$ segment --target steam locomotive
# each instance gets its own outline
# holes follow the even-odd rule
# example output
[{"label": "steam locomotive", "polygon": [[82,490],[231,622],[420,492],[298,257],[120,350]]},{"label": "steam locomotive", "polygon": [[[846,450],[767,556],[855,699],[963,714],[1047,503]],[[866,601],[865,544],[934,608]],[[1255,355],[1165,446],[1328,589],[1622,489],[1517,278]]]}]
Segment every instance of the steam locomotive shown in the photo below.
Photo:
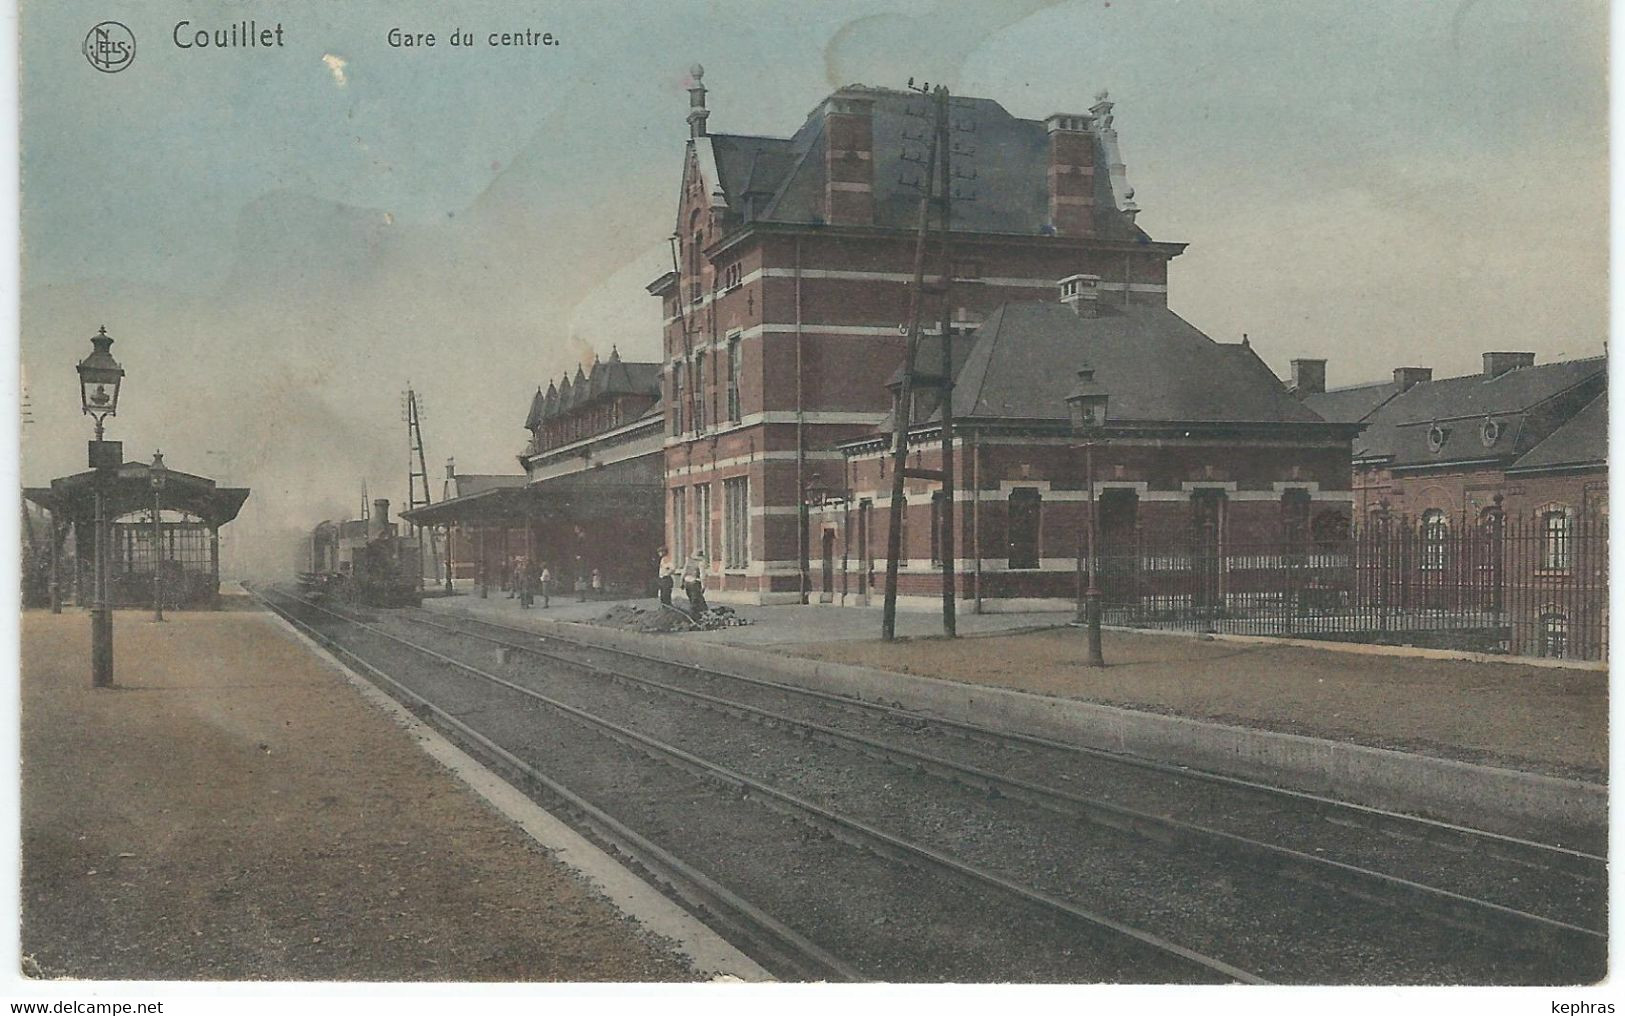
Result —
[{"label": "steam locomotive", "polygon": [[309,542],[309,570],[300,574],[301,589],[314,598],[330,598],[348,603],[376,607],[418,606],[421,601],[421,548],[418,542],[399,533],[396,523],[389,521],[389,500],[376,499],[370,518],[338,522],[324,521],[313,529]]}]

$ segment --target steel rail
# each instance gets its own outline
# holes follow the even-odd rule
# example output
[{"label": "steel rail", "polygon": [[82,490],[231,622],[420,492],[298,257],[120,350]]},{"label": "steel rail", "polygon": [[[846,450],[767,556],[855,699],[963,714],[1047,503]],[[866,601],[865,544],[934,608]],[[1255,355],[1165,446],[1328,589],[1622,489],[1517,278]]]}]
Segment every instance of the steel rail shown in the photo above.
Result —
[{"label": "steel rail", "polygon": [[[798,731],[832,746],[854,746],[874,757],[982,789],[991,790],[1065,814],[1071,814],[1165,842],[1219,847],[1234,856],[1293,871],[1313,882],[1369,899],[1374,890],[1382,902],[1421,904],[1425,915],[1457,919],[1493,934],[1506,934],[1514,924],[1517,934],[1535,934],[1565,949],[1576,940],[1595,946],[1607,941],[1604,932],[1371,869],[1194,823],[1003,775],[986,769],[690,689],[580,661],[533,646],[470,632],[418,616],[404,615],[409,622],[531,654],[623,682],[677,696],[752,722]],[[1427,908],[1438,908],[1443,914],[1433,914]]]},{"label": "steel rail", "polygon": [[973,884],[997,889],[1042,910],[1130,940],[1163,956],[1200,969],[1206,975],[1216,974],[1227,980],[1253,984],[1269,983],[1258,975],[1046,893],[1019,884],[1000,875],[907,840],[797,796],[556,699],[326,607],[298,601],[378,637],[400,644],[447,666],[531,698],[618,741],[670,758],[693,772],[781,806],[783,812],[879,854],[925,862]]},{"label": "steel rail", "polygon": [[[598,645],[556,634],[547,634],[454,611],[450,612],[458,619],[529,637],[561,642],[588,651],[628,657],[694,674],[754,685],[782,693],[826,701],[852,710],[872,712],[954,728],[993,743],[1013,741],[1183,778],[1218,783],[1266,796],[1286,797],[1306,803],[1324,813],[1342,813],[1356,817],[1347,821],[1370,823],[1366,827],[1381,831],[1390,829],[1414,836],[1420,828],[1444,834],[1446,838],[1432,841],[1444,846],[1446,842],[1490,849],[1499,844],[1546,854],[1554,866],[1582,878],[1595,879],[1606,866],[1608,857],[1596,853],[1346,801],[1238,777],[1049,739],[1036,735],[996,729],[961,720],[930,716],[878,702],[866,702],[854,697],[678,662],[630,649]],[[1509,863],[1530,864],[1525,859],[1496,855]]]},{"label": "steel rail", "polygon": [[[463,720],[446,711],[270,600],[268,592],[251,588],[250,594],[329,651],[341,656],[390,689],[393,696],[405,699],[413,711],[431,716],[436,722],[477,747],[477,751],[566,804],[575,818],[599,843],[606,845],[650,874],[655,880],[692,909],[711,916],[722,927],[755,946],[753,958],[779,973],[792,973],[798,980],[859,982],[872,980],[756,906],[697,870],[492,741]],[[289,597],[304,606],[343,618],[338,613],[295,597]]]}]

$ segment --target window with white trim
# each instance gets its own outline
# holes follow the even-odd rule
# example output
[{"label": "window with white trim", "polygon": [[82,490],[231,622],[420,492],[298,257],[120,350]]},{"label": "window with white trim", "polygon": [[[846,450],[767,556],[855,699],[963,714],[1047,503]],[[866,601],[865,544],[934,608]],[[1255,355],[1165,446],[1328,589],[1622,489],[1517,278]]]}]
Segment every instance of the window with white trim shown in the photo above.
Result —
[{"label": "window with white trim", "polygon": [[1422,554],[1421,567],[1426,570],[1442,570],[1448,564],[1448,523],[1443,510],[1437,509],[1428,509],[1422,513],[1420,533],[1422,544]]},{"label": "window with white trim", "polygon": [[672,367],[672,434],[681,435],[685,430],[684,424],[685,418],[684,406],[685,398],[684,372],[685,364],[677,361]]},{"label": "window with white trim", "polygon": [[750,558],[749,547],[750,546],[748,477],[738,477],[723,480],[724,508],[723,551],[725,568],[734,570],[748,568]]},{"label": "window with white trim", "polygon": [[709,562],[711,555],[711,484],[694,485],[694,511],[695,535],[694,546],[696,551]]},{"label": "window with white trim", "polygon": [[673,559],[680,564],[687,559],[687,534],[688,524],[685,491],[679,488],[671,491],[672,507],[671,520]]},{"label": "window with white trim", "polygon": [[694,420],[694,431],[703,433],[706,428],[707,415],[706,410],[706,402],[707,388],[705,384],[705,352],[694,353],[694,367],[692,383],[695,397]]},{"label": "window with white trim", "polygon": [[735,335],[728,340],[727,353],[727,417],[730,422],[740,422],[742,418],[739,384],[742,371],[742,353],[740,336]]},{"label": "window with white trim", "polygon": [[1572,537],[1572,517],[1567,508],[1555,507],[1543,511],[1541,515],[1542,567],[1549,570],[1567,570],[1571,563]]}]

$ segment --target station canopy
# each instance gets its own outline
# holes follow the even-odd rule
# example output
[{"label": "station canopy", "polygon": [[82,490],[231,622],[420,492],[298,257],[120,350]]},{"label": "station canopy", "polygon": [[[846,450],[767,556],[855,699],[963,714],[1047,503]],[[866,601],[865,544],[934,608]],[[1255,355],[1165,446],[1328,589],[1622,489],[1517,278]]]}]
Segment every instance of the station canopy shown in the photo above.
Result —
[{"label": "station canopy", "polygon": [[610,466],[520,486],[495,487],[400,513],[403,519],[420,526],[467,526],[600,519],[646,508],[652,499],[657,506],[664,492],[657,474],[648,476],[645,468],[616,468],[633,464],[619,463]]},{"label": "station canopy", "polygon": [[[115,519],[134,512],[150,510],[153,504],[150,464],[127,461],[105,478],[93,470],[51,480],[50,486],[24,488],[25,499],[49,511],[57,522],[90,525],[95,519],[95,496],[99,482],[105,484],[107,518]],[[249,488],[223,488],[210,478],[167,468],[160,503],[165,510],[186,512],[215,529],[234,520],[250,494]]]}]

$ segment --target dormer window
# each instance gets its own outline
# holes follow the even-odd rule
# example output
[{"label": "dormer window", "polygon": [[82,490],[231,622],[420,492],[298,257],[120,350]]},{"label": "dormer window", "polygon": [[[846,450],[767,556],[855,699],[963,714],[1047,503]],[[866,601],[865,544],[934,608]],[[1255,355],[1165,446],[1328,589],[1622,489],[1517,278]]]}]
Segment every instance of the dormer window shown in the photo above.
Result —
[{"label": "dormer window", "polygon": [[1429,450],[1435,453],[1440,452],[1449,439],[1449,430],[1438,424],[1432,424],[1427,433],[1427,442]]}]

